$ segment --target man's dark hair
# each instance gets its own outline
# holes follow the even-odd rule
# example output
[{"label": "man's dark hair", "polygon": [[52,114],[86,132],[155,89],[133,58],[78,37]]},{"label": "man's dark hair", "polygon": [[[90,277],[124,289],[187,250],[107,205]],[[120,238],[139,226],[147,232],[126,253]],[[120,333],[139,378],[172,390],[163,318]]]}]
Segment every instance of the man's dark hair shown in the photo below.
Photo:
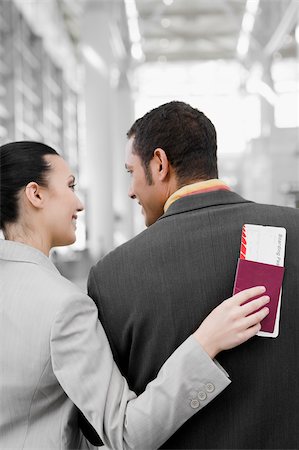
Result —
[{"label": "man's dark hair", "polygon": [[128,138],[134,137],[133,146],[133,151],[140,157],[145,169],[148,182],[151,183],[151,174],[149,168],[150,161],[156,148],[162,148],[165,152],[170,163],[174,169],[176,174],[178,183],[181,185],[194,181],[218,178],[217,159],[217,140],[215,127],[210,120],[206,117],[204,113],[183,102],[177,101],[173,101],[162,105],[154,109],[135,121],[127,134]]},{"label": "man's dark hair", "polygon": [[42,186],[47,186],[47,175],[51,168],[44,157],[47,155],[59,155],[54,149],[40,142],[23,141],[13,142],[0,146],[0,229],[4,230],[7,224],[16,222],[19,216],[18,197],[21,190],[29,183],[33,181]]}]

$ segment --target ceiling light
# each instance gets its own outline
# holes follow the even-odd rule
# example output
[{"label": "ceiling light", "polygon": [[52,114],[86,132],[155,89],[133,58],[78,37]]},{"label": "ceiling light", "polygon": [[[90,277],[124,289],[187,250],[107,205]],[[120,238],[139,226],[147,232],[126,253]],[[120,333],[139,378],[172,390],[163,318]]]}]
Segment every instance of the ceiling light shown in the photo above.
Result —
[{"label": "ceiling light", "polygon": [[242,33],[240,35],[237,47],[237,51],[239,55],[239,56],[243,57],[247,54],[249,46],[249,38],[248,34]]},{"label": "ceiling light", "polygon": [[169,6],[173,4],[173,0],[163,0],[163,3],[167,6]]},{"label": "ceiling light", "polygon": [[260,0],[247,0],[246,5],[245,12],[243,17],[241,30],[237,46],[237,52],[240,57],[244,58],[248,52],[249,48],[251,33],[254,27],[255,19],[258,9]]},{"label": "ceiling light", "polygon": [[163,28],[167,28],[169,27],[171,22],[169,18],[162,18],[161,20],[161,24]]},{"label": "ceiling light", "polygon": [[125,6],[127,17],[130,18],[135,17],[133,18],[138,17],[138,13],[135,1],[125,0]]},{"label": "ceiling light", "polygon": [[256,15],[259,5],[259,0],[247,0],[246,6],[246,10],[253,15]]},{"label": "ceiling light", "polygon": [[243,17],[242,25],[242,29],[246,32],[250,33],[252,30],[254,25],[254,21],[255,21],[254,17],[251,13],[247,12],[246,12]]},{"label": "ceiling light", "polygon": [[141,38],[138,21],[136,18],[128,18],[129,35],[130,35],[131,42],[139,42]]},{"label": "ceiling light", "polygon": [[143,59],[143,53],[142,48],[140,43],[136,42],[131,45],[131,54],[134,59],[139,61]]},{"label": "ceiling light", "polygon": [[135,0],[125,0],[125,6],[128,24],[128,27],[131,44],[131,54],[134,59],[138,60],[142,60],[144,56],[143,53],[141,43],[141,37],[139,28],[138,17],[138,12]]}]

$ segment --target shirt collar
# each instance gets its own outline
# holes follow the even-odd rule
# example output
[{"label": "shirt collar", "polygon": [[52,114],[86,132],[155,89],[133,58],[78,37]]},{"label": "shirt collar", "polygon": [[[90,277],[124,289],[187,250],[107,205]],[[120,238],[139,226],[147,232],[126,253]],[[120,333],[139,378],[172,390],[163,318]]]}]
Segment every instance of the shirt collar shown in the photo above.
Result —
[{"label": "shirt collar", "polygon": [[218,179],[212,179],[204,181],[194,183],[192,184],[186,185],[182,187],[176,191],[169,197],[164,206],[164,213],[166,212],[172,203],[181,198],[186,196],[214,191],[223,190],[232,190],[224,182]]}]

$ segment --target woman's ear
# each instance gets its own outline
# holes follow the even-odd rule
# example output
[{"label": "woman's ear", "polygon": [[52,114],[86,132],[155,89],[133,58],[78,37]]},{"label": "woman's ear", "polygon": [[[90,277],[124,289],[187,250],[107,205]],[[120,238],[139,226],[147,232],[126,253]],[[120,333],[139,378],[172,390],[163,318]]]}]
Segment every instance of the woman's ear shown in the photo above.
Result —
[{"label": "woman's ear", "polygon": [[44,204],[44,196],[42,190],[42,188],[35,182],[32,182],[28,183],[25,189],[25,194],[29,202],[36,208],[42,208]]},{"label": "woman's ear", "polygon": [[155,165],[157,178],[161,181],[164,181],[168,175],[170,170],[170,164],[168,160],[167,156],[164,150],[160,148],[156,148],[154,152],[153,159],[153,161]]}]

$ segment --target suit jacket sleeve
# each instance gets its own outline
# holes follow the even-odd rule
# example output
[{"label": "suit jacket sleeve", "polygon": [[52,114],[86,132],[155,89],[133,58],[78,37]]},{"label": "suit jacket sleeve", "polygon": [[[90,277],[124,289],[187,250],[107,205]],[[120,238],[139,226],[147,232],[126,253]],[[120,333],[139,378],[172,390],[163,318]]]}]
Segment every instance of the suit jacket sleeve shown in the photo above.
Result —
[{"label": "suit jacket sleeve", "polygon": [[[98,318],[98,311],[93,301],[83,293],[69,299],[57,314],[51,330],[50,346],[53,370],[65,393],[80,410],[101,438],[105,445],[114,449],[154,449],[159,447],[186,421],[222,391],[230,382],[225,374],[209,357],[201,348],[193,336],[188,338],[163,365],[156,379],[148,385],[144,393],[137,397],[129,388],[114,362],[107,338]],[[195,394],[199,391],[205,393],[206,397],[199,401]]]}]

